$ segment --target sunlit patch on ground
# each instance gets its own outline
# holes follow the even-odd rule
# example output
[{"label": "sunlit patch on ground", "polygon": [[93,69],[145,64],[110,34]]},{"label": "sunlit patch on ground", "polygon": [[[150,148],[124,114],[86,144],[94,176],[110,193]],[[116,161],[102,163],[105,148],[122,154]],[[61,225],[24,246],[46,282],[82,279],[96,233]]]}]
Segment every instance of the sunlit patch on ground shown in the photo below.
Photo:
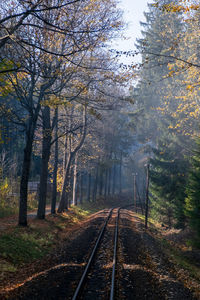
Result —
[{"label": "sunlit patch on ground", "polygon": [[111,269],[113,266],[113,262],[111,262],[107,264],[102,266],[104,269]]},{"label": "sunlit patch on ground", "polygon": [[127,269],[130,270],[138,270],[139,269],[144,270],[144,267],[142,265],[132,264],[127,264],[123,263],[123,267],[126,271]]},{"label": "sunlit patch on ground", "polygon": [[44,275],[49,274],[47,273],[53,270],[57,270],[68,267],[83,267],[87,264],[85,263],[84,263],[79,264],[71,262],[73,263],[60,264],[50,268],[44,271],[37,273],[36,273],[32,276],[28,277],[27,279],[20,283],[18,283],[8,288],[3,289],[2,291],[4,292],[8,292],[18,288],[24,285],[28,282],[32,281],[34,279]]}]

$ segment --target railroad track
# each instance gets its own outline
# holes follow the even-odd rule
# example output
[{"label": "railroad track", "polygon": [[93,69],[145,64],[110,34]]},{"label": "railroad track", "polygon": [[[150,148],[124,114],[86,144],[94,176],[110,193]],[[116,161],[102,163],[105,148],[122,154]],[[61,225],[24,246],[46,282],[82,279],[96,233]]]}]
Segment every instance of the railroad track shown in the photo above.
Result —
[{"label": "railroad track", "polygon": [[[105,244],[106,242],[104,241],[106,233],[109,234],[109,232],[107,233],[109,224],[112,226],[112,240],[114,240],[112,247],[113,247],[111,263],[112,267],[108,268],[111,269],[111,274],[109,274],[110,279],[107,279],[105,288],[108,288],[108,281],[110,284],[110,290],[106,292],[109,293],[109,298],[107,294],[106,299],[113,300],[115,295],[115,287],[117,263],[118,232],[120,213],[120,208],[112,208],[108,213],[108,215],[99,234],[86,266],[84,271],[78,284],[74,294],[72,300],[83,299],[104,299],[106,295],[102,296],[97,294],[102,292],[99,288],[96,290],[97,295],[95,297],[94,292],[90,296],[90,290],[88,291],[87,283],[92,275],[94,277],[99,275],[98,266],[95,271],[95,263],[98,262],[99,257],[105,256],[103,252],[99,254],[100,251],[104,251],[104,248],[109,247],[108,242],[111,235],[107,237],[107,245]],[[96,279],[101,283],[101,279]],[[115,215],[115,218],[112,216]],[[114,239],[113,237],[114,232]],[[110,251],[110,249],[107,250]],[[105,277],[105,274],[103,276]],[[114,225],[113,223],[114,220]],[[110,261],[110,256],[109,259]]]}]

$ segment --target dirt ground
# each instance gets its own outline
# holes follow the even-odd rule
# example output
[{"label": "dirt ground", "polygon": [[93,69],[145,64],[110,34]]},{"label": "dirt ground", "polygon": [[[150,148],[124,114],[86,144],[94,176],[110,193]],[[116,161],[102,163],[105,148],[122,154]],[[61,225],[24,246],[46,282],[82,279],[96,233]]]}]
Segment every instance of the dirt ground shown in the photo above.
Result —
[{"label": "dirt ground", "polygon": [[199,299],[194,296],[191,290],[187,287],[184,284],[176,274],[175,268],[163,252],[157,241],[148,230],[145,230],[142,221],[132,212],[123,210],[121,214],[120,239],[120,251],[122,259],[121,264],[122,265],[121,272],[119,282],[123,297],[120,295],[119,299],[150,299],[154,300],[159,299],[172,299],[176,300],[191,299]]},{"label": "dirt ground", "polygon": [[[164,252],[157,239],[150,230],[144,230],[143,221],[135,214],[129,210],[121,210],[119,237],[118,264],[116,287],[116,299],[150,299],[154,300],[159,299],[168,299],[181,300],[200,299],[200,285],[196,280],[192,286],[187,284],[187,274],[181,270],[171,262]],[[108,210],[104,210],[93,215],[85,221],[73,227],[68,231],[66,239],[55,251],[47,256],[45,260],[36,262],[34,264],[26,265],[26,271],[22,268],[15,277],[10,276],[4,283],[1,290],[0,299],[71,299],[84,268],[89,255],[97,237],[99,231],[107,214]],[[100,278],[104,272],[108,285],[104,287],[107,291],[109,283],[109,276],[106,270],[111,270],[112,266],[108,260],[112,257],[110,254],[111,245],[109,241],[113,240],[113,229],[107,236],[103,249],[103,253],[108,252],[106,264],[101,263],[99,268],[102,268]],[[102,283],[95,286],[96,291],[99,296],[103,291]],[[94,300],[94,295],[92,295],[86,299]],[[179,274],[184,274],[183,278]]]}]

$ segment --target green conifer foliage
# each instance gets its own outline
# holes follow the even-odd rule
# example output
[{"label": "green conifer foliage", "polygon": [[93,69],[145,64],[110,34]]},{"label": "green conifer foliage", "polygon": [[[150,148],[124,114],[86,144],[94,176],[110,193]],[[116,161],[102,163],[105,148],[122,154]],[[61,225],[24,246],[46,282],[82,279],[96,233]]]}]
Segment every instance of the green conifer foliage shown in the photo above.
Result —
[{"label": "green conifer foliage", "polygon": [[158,147],[153,149],[154,156],[151,160],[150,176],[151,208],[151,215],[156,219],[165,223],[169,226],[174,226],[180,228],[184,228],[185,223],[184,206],[185,193],[186,179],[187,162],[184,160],[184,156],[182,152],[180,147],[175,143],[173,139],[167,138],[166,137],[158,142]]},{"label": "green conifer foliage", "polygon": [[189,176],[189,178],[187,190],[187,195],[185,207],[185,213],[186,215],[189,219],[189,223],[190,225],[195,231],[199,240],[200,240],[200,140],[198,140],[197,143],[197,150],[196,150],[194,155],[192,158],[192,167]]}]

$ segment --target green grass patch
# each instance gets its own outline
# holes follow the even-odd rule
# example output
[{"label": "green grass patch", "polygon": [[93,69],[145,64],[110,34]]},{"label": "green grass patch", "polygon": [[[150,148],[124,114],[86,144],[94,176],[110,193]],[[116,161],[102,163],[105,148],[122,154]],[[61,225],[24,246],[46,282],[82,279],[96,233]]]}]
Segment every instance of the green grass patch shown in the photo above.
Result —
[{"label": "green grass patch", "polygon": [[27,264],[38,260],[42,262],[42,259],[55,248],[58,244],[62,244],[66,238],[68,229],[74,225],[79,223],[90,215],[91,211],[77,207],[73,207],[67,212],[62,214],[48,215],[45,220],[31,219],[29,222],[29,226],[25,227],[16,226],[14,222],[12,227],[9,223],[8,229],[3,232],[0,236],[0,280],[5,279],[10,272],[17,273],[18,268],[25,268]]},{"label": "green grass patch", "polygon": [[[17,215],[19,210],[18,206],[19,200],[19,196],[5,195],[4,194],[3,198],[0,192],[0,218],[3,218],[15,215]],[[38,205],[37,194],[35,193],[29,193],[28,196],[28,203],[27,201],[28,206],[28,210],[32,210],[36,209]]]},{"label": "green grass patch", "polygon": [[92,212],[92,211],[83,207],[84,208],[80,207],[76,206],[77,207],[72,207],[73,212],[77,215],[81,217],[85,217],[91,214]]},{"label": "green grass patch", "polygon": [[12,232],[4,234],[0,236],[0,258],[6,260],[15,266],[19,265],[23,263],[27,263],[43,257],[55,246],[58,232],[58,230],[64,232],[66,228],[79,222],[87,217],[90,213],[89,211],[82,209],[78,207],[74,207],[69,210],[69,212],[53,216],[48,216],[45,220],[41,221],[36,221],[32,223],[26,228],[21,227],[17,227],[13,228]]},{"label": "green grass patch", "polygon": [[14,265],[9,262],[5,260],[1,259],[0,262],[0,279],[2,279],[5,273],[14,273],[18,270],[17,269]]},{"label": "green grass patch", "polygon": [[35,233],[27,232],[22,233],[14,231],[12,234],[5,234],[0,237],[0,249],[1,257],[7,260],[15,266],[16,266],[22,263],[25,263],[41,258],[48,253],[48,246],[50,246],[52,242],[52,237],[48,235],[48,233],[46,237],[41,237],[39,233]]},{"label": "green grass patch", "polygon": [[[148,219],[148,224],[147,224],[151,231],[155,232],[156,229],[157,231],[157,227],[161,226],[159,225],[161,224],[152,218],[150,216]],[[145,215],[144,215],[137,213],[137,215],[144,223],[145,221]]]},{"label": "green grass patch", "polygon": [[17,208],[1,207],[0,208],[0,218],[3,218],[8,217],[14,215],[18,213],[18,209]]}]

